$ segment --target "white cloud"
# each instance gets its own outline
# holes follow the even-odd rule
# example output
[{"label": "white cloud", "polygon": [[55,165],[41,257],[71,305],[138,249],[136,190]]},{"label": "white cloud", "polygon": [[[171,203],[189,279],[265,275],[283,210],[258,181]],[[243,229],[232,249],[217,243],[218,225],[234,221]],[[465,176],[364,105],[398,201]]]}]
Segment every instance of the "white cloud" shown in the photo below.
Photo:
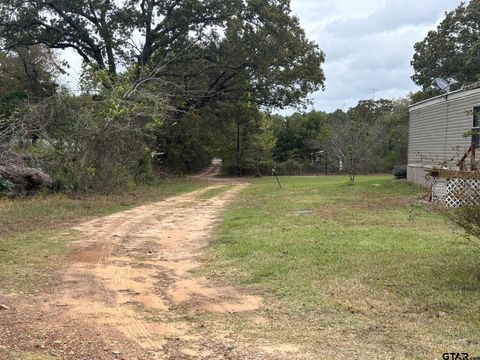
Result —
[{"label": "white cloud", "polygon": [[69,67],[66,71],[66,74],[61,76],[60,79],[61,84],[67,87],[73,91],[77,91],[79,87],[79,81],[81,73],[82,65],[82,58],[73,49],[69,48],[61,51],[58,51],[60,59],[63,61],[67,61]]},{"label": "white cloud", "polygon": [[372,88],[377,89],[375,97],[392,98],[403,97],[417,88],[410,78],[413,73],[410,64],[414,51],[413,45],[424,38],[429,30],[435,28],[443,18],[446,11],[451,11],[460,4],[461,0],[379,0],[375,1],[339,0],[334,2],[330,0],[292,0],[292,10],[298,17],[309,38],[317,42],[326,54],[326,62],[324,68],[326,75],[326,91],[313,94],[314,107],[319,110],[331,111],[333,109],[353,106],[359,100],[372,97]]}]

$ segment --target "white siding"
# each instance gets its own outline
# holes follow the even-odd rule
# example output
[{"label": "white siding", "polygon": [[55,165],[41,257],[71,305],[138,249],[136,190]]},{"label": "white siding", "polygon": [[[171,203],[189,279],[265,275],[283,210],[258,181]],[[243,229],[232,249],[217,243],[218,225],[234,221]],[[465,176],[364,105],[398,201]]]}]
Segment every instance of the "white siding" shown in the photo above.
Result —
[{"label": "white siding", "polygon": [[470,145],[470,138],[465,138],[464,134],[472,129],[473,121],[473,108],[480,105],[480,89],[436,99],[410,108],[408,170],[413,173],[408,177],[414,182],[424,184],[423,180],[419,179],[419,172],[412,169],[420,166],[421,167],[444,166],[455,167],[458,162]]},{"label": "white siding", "polygon": [[430,184],[426,177],[428,169],[429,168],[417,166],[408,166],[407,169],[407,181],[415,183],[424,186],[428,187]]}]

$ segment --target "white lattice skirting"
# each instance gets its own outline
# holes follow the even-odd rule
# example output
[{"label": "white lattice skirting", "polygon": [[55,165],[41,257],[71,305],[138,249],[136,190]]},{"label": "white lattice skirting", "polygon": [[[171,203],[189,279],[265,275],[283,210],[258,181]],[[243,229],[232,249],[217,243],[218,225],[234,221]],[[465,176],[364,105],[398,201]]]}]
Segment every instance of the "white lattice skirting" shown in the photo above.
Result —
[{"label": "white lattice skirting", "polygon": [[480,206],[480,179],[469,179],[453,178],[449,179],[435,179],[432,188],[432,199],[442,201],[448,207],[457,207],[465,205],[475,205]]}]

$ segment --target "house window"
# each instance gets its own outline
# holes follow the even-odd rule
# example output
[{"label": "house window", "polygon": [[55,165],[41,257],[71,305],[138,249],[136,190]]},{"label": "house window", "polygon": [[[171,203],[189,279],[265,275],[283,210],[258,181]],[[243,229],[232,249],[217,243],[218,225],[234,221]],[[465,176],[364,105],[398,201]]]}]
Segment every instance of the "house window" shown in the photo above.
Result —
[{"label": "house window", "polygon": [[480,106],[474,108],[473,113],[473,129],[472,140],[472,144],[476,144],[477,149],[479,147],[480,139]]}]

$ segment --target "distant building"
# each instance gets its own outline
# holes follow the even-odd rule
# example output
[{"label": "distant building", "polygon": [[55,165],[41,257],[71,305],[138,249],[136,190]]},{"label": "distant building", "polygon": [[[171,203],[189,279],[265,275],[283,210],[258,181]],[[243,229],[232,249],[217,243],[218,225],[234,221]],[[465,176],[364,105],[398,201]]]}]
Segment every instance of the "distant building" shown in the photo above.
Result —
[{"label": "distant building", "polygon": [[411,105],[409,109],[410,116],[409,123],[409,139],[407,177],[409,181],[427,186],[426,172],[432,168],[447,168],[455,170],[459,170],[459,162],[470,148],[473,142],[478,143],[477,137],[471,136],[465,137],[466,133],[471,133],[473,128],[478,131],[480,123],[480,83]]}]

